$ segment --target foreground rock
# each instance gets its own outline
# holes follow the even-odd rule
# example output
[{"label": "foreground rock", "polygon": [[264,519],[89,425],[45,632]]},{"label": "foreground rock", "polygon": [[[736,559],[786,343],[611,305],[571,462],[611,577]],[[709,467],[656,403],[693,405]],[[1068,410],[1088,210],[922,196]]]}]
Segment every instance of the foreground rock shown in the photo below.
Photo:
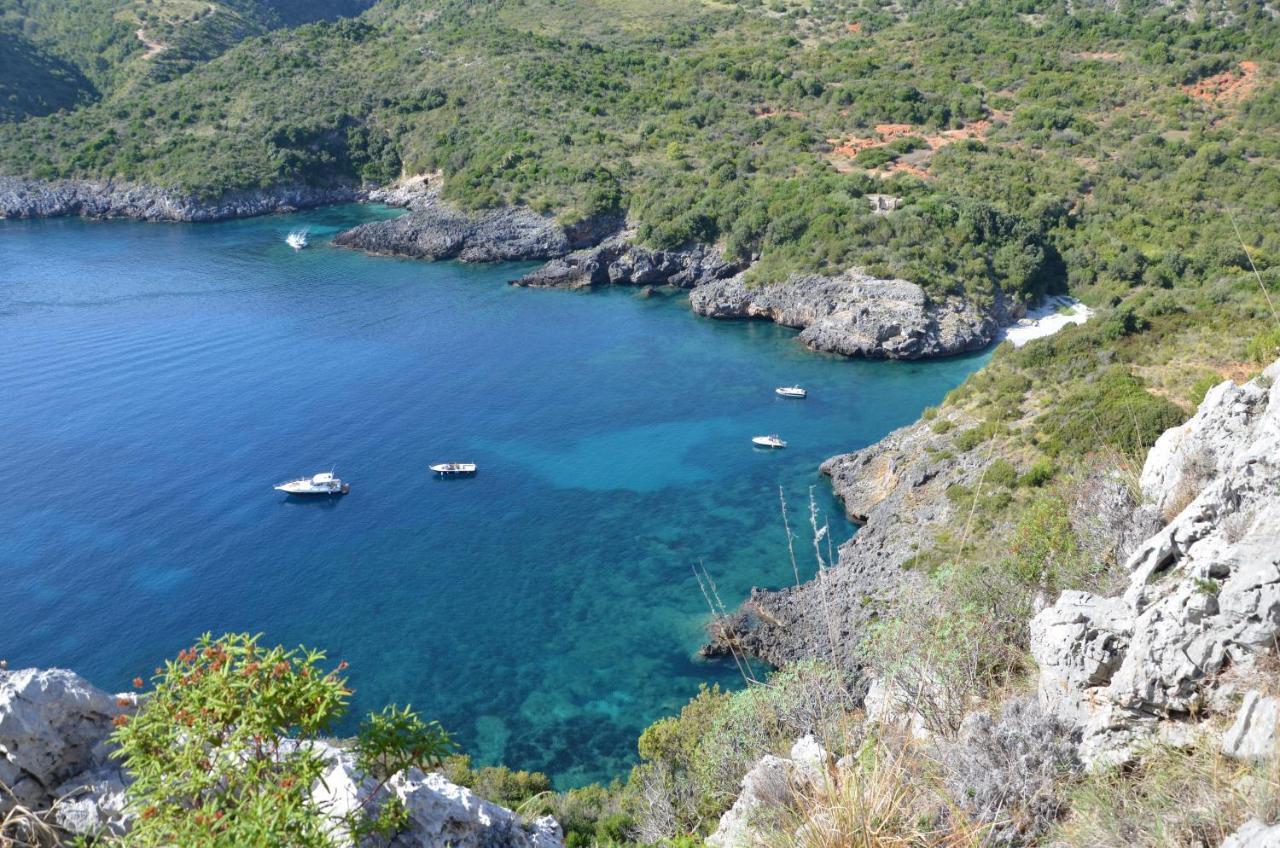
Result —
[{"label": "foreground rock", "polygon": [[761,848],[778,842],[777,833],[796,820],[795,808],[804,798],[813,796],[823,789],[830,764],[828,754],[812,736],[795,742],[788,757],[765,755],[743,776],[740,792],[732,807],[722,815],[715,831],[705,841],[712,848]]},{"label": "foreground rock", "polygon": [[[1081,734],[1081,758],[1091,763],[1124,761],[1142,741],[1167,730],[1166,725],[1204,717],[1214,703],[1218,674],[1227,668],[1248,669],[1259,656],[1274,652],[1280,635],[1280,385],[1280,363],[1275,363],[1259,379],[1239,387],[1227,381],[1210,391],[1189,423],[1164,433],[1149,455],[1141,477],[1144,497],[1173,515],[1170,523],[1143,543],[1127,562],[1131,582],[1122,596],[1109,598],[1069,591],[1033,620],[1031,648],[1041,671],[1039,690],[1042,704]],[[1236,743],[1245,757],[1265,746],[1265,741],[1242,731]],[[1258,716],[1274,712],[1258,702],[1253,704]],[[1276,735],[1273,726],[1262,735]]]},{"label": "foreground rock", "polygon": [[125,182],[68,180],[52,182],[0,176],[0,218],[39,218],[63,216],[77,216],[97,218],[128,218],[152,221],[214,221],[290,211],[317,206],[363,199],[364,193],[356,187],[317,188],[305,186],[277,187],[260,190],[227,192],[214,199],[203,199],[194,194]]},{"label": "foreground rock", "polygon": [[[133,696],[110,696],[68,671],[27,669],[16,671],[0,671],[0,781],[9,788],[17,802],[32,808],[48,808],[61,786],[86,773],[109,765],[105,741],[112,729],[112,720],[125,709],[116,702],[132,706]],[[0,796],[0,812],[5,809],[6,799]]]},{"label": "foreground rock", "polygon": [[[0,782],[11,789],[11,797],[0,792],[0,817],[17,803],[37,812],[54,808],[54,819],[67,833],[89,837],[127,834],[131,815],[126,808],[127,776],[110,756],[109,738],[115,717],[136,708],[134,695],[107,695],[70,671],[29,669],[11,672],[0,670]],[[313,801],[330,817],[334,834],[349,842],[342,817],[372,795],[378,804],[394,799],[404,805],[408,823],[388,842],[375,843],[392,848],[486,848],[563,848],[561,827],[549,816],[526,823],[514,812],[480,798],[440,776],[412,769],[396,774],[382,786],[355,768],[354,754],[332,745],[320,746],[330,768],[312,791]]]},{"label": "foreground rock", "polygon": [[437,183],[421,181],[412,185],[370,194],[370,199],[406,206],[410,210],[398,218],[364,224],[339,234],[333,244],[375,253],[433,260],[456,258],[465,261],[544,260],[562,256],[575,249],[595,244],[618,228],[621,220],[606,217],[564,227],[552,216],[540,214],[526,207],[506,207],[474,213],[465,212],[443,198]]},{"label": "foreground rock", "polygon": [[514,286],[579,289],[605,285],[667,285],[683,288],[692,288],[731,276],[742,270],[743,264],[726,261],[716,248],[700,244],[673,250],[654,250],[631,243],[625,236],[615,236],[592,248],[568,254],[512,282]]},{"label": "foreground rock", "polygon": [[335,835],[349,839],[341,824],[343,817],[357,810],[364,800],[372,797],[378,806],[394,800],[402,804],[407,816],[407,824],[389,843],[390,848],[490,848],[497,845],[506,848],[563,848],[562,831],[554,818],[548,816],[526,823],[516,813],[478,797],[469,790],[451,783],[439,774],[426,774],[414,768],[398,773],[379,788],[376,780],[356,769],[354,754],[332,746],[323,746],[322,751],[330,766],[312,791],[312,797],[334,822]]},{"label": "foreground rock", "polygon": [[690,295],[691,306],[696,313],[715,318],[765,318],[786,326],[800,328],[800,340],[812,349],[845,355],[877,358],[914,359],[952,355],[982,349],[995,341],[1000,328],[1013,317],[1002,298],[986,309],[958,296],[932,301],[920,286],[902,279],[878,279],[854,270],[836,276],[794,275],[784,282],[750,287],[740,275],[698,287]]}]

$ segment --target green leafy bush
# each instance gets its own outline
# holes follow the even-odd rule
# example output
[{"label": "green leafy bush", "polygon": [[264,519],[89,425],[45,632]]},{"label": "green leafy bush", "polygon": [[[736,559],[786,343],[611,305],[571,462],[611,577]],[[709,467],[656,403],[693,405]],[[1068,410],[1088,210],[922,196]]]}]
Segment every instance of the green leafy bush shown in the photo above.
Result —
[{"label": "green leafy bush", "polygon": [[[132,846],[183,846],[187,848],[235,848],[252,844],[328,848],[335,843],[334,824],[311,797],[310,790],[326,768],[325,757],[315,745],[345,711],[350,690],[341,674],[347,664],[325,671],[322,651],[261,646],[258,636],[231,634],[215,639],[208,634],[157,670],[135,716],[120,715],[113,737],[118,756],[133,778],[127,797],[137,816],[125,844]],[[437,724],[422,722],[411,710],[390,707],[363,723],[355,745],[357,764],[382,781],[406,767],[431,768],[454,746]],[[391,833],[402,823],[403,810],[390,803],[379,810],[366,806],[344,817],[346,827],[356,833]]]}]

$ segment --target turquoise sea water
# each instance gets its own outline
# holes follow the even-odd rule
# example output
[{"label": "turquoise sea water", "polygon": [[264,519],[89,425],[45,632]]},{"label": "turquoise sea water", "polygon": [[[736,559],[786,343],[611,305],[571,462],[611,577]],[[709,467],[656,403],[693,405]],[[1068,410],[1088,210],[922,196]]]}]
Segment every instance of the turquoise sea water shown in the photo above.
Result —
[{"label": "turquoise sea water", "polygon": [[[63,220],[0,223],[0,576],[8,612],[0,617],[0,653],[12,666],[71,666],[103,687],[122,689],[204,631],[261,630],[270,641],[318,646],[351,663],[355,712],[404,701],[443,721],[477,760],[548,771],[561,787],[625,773],[644,725],[679,708],[703,682],[737,683],[734,666],[695,659],[707,611],[691,567],[702,561],[731,607],[753,587],[792,582],[776,495],[782,485],[799,525],[812,486],[840,542],[852,532],[816,471],[822,458],[866,445],[909,421],[986,360],[984,356],[917,364],[844,361],[804,351],[790,331],[765,323],[721,323],[692,316],[678,293],[641,300],[632,290],[579,293],[515,289],[504,284],[528,266],[472,266],[370,257],[327,246],[334,231],[389,211],[344,206],[302,214],[202,226]],[[273,483],[334,466],[353,488],[344,499],[302,503],[276,494]],[[425,465],[440,460],[477,461],[475,479],[434,480]],[[750,436],[779,431],[792,447],[773,453],[751,448]],[[282,242],[289,229],[309,224],[313,247],[296,254]],[[771,389],[797,381],[811,390],[807,402],[776,399]]]}]

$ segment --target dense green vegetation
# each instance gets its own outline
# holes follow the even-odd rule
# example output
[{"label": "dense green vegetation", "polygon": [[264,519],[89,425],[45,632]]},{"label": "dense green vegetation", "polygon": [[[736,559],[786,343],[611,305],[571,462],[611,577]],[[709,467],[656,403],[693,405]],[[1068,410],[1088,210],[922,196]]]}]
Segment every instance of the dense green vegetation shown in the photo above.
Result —
[{"label": "dense green vegetation", "polygon": [[372,4],[370,0],[129,0],[0,0],[0,54],[5,60],[0,79],[0,121],[20,119],[75,107],[104,93],[169,79],[219,54],[250,35],[258,35],[276,28],[357,14]]},{"label": "dense green vegetation", "polygon": [[[1280,217],[1280,29],[1260,2],[1099,4],[1051,0],[885,3],[876,0],[679,2],[675,0],[382,0],[359,18],[269,32],[272,26],[351,11],[348,3],[222,2],[226,15],[179,21],[168,2],[85,2],[83,16],[60,15],[53,0],[0,0],[0,45],[14,61],[0,86],[0,117],[41,116],[0,125],[0,172],[48,178],[114,176],[202,193],[294,183],[387,183],[402,175],[441,170],[447,195],[467,209],[519,202],[569,220],[625,208],[644,242],[665,247],[705,240],[753,263],[754,280],[855,266],[980,298],[1068,290],[1098,311],[1090,322],[1018,350],[1005,348],[930,415],[950,454],[978,457],[986,470],[977,483],[948,489],[955,519],[925,528],[912,571],[920,591],[885,611],[864,645],[863,659],[884,679],[944,681],[947,696],[930,713],[938,734],[953,734],[963,711],[1025,685],[1031,668],[1025,630],[1036,600],[1066,588],[1111,589],[1118,567],[1072,514],[1104,468],[1131,479],[1147,447],[1223,378],[1245,378],[1280,354]],[[882,773],[881,749],[847,734],[858,670],[809,664],[736,694],[708,690],[639,740],[640,763],[627,781],[551,795],[545,777],[448,759],[446,773],[500,802],[557,815],[572,846],[691,840],[710,831],[751,761],[815,730],[837,750],[858,753],[870,779]],[[1076,785],[1082,845],[1123,828],[1112,808],[1162,812],[1177,807],[1165,798],[1117,805],[1110,775]],[[1159,761],[1161,780],[1185,781],[1219,765],[1210,751]],[[145,61],[135,28],[172,47]],[[900,209],[874,215],[867,194],[900,196]]]}]

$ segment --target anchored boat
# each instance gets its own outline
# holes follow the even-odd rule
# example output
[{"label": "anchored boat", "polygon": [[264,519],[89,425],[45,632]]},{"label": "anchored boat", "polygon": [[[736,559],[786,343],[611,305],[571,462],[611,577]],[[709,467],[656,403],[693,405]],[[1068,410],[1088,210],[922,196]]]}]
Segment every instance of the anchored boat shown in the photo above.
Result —
[{"label": "anchored boat", "polygon": [[349,492],[349,484],[345,483],[331,472],[326,472],[307,477],[285,482],[275,486],[276,490],[292,495],[342,495]]},{"label": "anchored boat", "polygon": [[779,387],[775,389],[775,394],[784,398],[790,398],[803,399],[807,397],[807,391],[798,385],[789,387]]},{"label": "anchored boat", "polygon": [[783,440],[776,434],[766,435],[753,437],[752,442],[755,446],[773,449],[783,448],[787,447],[787,442]]},{"label": "anchored boat", "polygon": [[475,463],[450,462],[452,463],[442,463],[431,465],[428,467],[439,476],[457,476],[472,475],[476,473],[477,467]]}]

